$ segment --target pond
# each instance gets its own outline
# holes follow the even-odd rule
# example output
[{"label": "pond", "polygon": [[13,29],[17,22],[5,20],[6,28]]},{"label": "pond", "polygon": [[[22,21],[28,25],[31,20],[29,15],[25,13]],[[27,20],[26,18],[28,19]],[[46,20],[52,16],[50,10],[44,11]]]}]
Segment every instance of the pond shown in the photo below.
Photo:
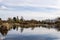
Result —
[{"label": "pond", "polygon": [[28,28],[24,28],[18,27],[14,27],[12,28],[8,29],[10,30],[4,30],[0,29],[0,40],[60,40],[60,30],[59,32],[56,28],[52,28],[40,27],[36,27],[32,28],[34,27],[30,28],[32,27]]}]

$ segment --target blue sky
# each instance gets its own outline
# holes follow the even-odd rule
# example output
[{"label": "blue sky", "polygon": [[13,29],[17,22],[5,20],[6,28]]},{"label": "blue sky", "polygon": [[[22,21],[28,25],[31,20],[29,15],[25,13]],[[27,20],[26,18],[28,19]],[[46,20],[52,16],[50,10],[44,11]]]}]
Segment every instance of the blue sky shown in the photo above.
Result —
[{"label": "blue sky", "polygon": [[59,13],[60,9],[60,0],[0,0],[0,17],[4,19],[10,17],[17,16],[21,17],[19,16],[22,16],[26,19],[46,19],[50,18],[52,18],[50,19],[55,18],[60,16],[60,11]]}]

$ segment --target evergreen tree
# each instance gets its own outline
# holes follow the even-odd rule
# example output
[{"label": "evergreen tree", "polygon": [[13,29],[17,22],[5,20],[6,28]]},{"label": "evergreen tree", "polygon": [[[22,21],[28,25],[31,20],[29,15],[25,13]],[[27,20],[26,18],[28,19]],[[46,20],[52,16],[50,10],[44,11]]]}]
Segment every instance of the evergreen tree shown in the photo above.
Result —
[{"label": "evergreen tree", "polygon": [[24,21],[24,17],[23,19],[22,15],[20,21]]},{"label": "evergreen tree", "polygon": [[13,17],[13,21],[17,22],[16,21],[16,17]]}]

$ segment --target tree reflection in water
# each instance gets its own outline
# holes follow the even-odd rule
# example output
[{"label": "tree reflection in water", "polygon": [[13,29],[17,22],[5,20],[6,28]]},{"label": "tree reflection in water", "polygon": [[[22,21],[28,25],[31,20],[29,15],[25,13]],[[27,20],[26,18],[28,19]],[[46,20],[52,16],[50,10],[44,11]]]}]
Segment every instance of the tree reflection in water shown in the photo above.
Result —
[{"label": "tree reflection in water", "polygon": [[2,26],[0,28],[0,32],[3,36],[7,35],[8,31],[8,29],[6,27]]},{"label": "tree reflection in water", "polygon": [[[21,30],[20,28],[21,34],[24,30],[24,28],[31,28],[31,30],[34,30],[35,27],[31,26],[32,27],[26,26],[22,25],[24,26],[20,26],[13,25],[12,29],[11,26],[9,29],[5,26],[0,26],[0,33],[4,36],[6,36],[9,30],[10,30],[13,29],[18,31],[19,26],[21,28]],[[50,27],[46,26],[35,26],[38,27],[44,27],[50,29],[50,28],[54,28],[58,30],[59,32],[60,30],[60,26],[51,27],[49,26]]]},{"label": "tree reflection in water", "polygon": [[23,32],[24,28],[19,29],[21,30],[21,34]]}]

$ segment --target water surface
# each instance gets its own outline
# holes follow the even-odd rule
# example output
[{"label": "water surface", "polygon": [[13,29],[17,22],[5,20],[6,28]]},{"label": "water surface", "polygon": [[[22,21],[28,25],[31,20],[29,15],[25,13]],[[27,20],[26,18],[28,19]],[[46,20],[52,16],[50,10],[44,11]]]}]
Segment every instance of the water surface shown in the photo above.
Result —
[{"label": "water surface", "polygon": [[29,28],[20,28],[22,27],[14,28],[16,27],[12,28],[8,30],[3,30],[5,31],[1,30],[0,33],[0,40],[60,40],[60,31],[59,31],[54,28],[49,28],[41,27]]}]

